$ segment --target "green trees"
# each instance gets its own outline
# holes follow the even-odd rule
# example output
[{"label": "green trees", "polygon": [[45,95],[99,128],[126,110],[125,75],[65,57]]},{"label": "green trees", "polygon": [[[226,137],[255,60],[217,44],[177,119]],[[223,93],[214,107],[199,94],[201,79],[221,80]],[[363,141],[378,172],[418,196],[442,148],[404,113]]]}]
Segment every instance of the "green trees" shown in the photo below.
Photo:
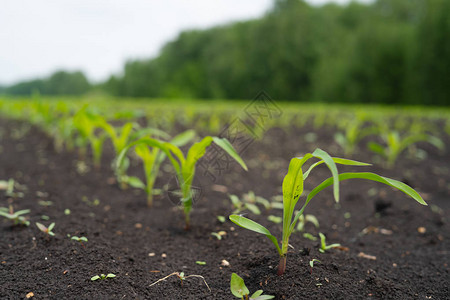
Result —
[{"label": "green trees", "polygon": [[8,87],[4,88],[2,92],[6,94],[19,95],[31,95],[36,92],[47,95],[80,95],[86,93],[91,87],[91,86],[84,74],[78,71],[74,72],[58,71],[45,79],[39,79],[18,83]]},{"label": "green trees", "polygon": [[[232,23],[203,30],[191,30],[180,33],[178,37],[164,46],[157,58],[128,61],[121,75],[114,75],[98,87],[115,96],[174,98],[233,99],[246,99],[263,89],[276,99],[311,102],[324,102],[447,105],[450,92],[450,0],[378,0],[368,4],[352,2],[346,5],[330,4],[315,7],[302,0],[275,0],[272,9],[259,19]],[[77,95],[86,92],[90,87],[82,73],[57,72],[47,79],[31,81],[0,89],[0,93],[23,95],[38,91],[42,94],[60,94]]]}]

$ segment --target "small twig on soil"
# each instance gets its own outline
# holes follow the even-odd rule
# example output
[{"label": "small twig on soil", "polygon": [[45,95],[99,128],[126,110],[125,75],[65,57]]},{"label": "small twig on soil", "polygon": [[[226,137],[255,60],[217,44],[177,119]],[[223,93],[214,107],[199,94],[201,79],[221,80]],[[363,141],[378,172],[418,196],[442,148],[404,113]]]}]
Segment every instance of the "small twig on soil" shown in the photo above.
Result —
[{"label": "small twig on soil", "polygon": [[182,281],[190,277],[196,277],[201,278],[207,287],[210,292],[211,292],[211,290],[204,277],[200,275],[192,275],[184,276],[184,273],[174,272],[162,278],[151,284],[149,285],[152,286],[160,282],[165,280],[170,277],[175,275],[176,276]]}]

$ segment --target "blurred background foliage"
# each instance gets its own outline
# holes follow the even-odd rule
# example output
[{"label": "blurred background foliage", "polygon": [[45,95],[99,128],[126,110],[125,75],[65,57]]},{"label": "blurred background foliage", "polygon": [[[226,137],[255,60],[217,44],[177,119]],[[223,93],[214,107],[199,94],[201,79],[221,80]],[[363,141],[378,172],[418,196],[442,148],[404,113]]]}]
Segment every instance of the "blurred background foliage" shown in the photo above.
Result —
[{"label": "blurred background foliage", "polygon": [[264,88],[274,99],[310,102],[448,105],[450,93],[450,0],[378,0],[368,4],[353,2],[347,5],[329,4],[321,6],[312,6],[301,0],[275,0],[272,9],[259,19],[233,23],[204,30],[192,30],[183,32],[175,39],[164,46],[157,57],[126,62],[122,73],[113,75],[103,83],[91,84],[81,72],[58,72],[47,78],[18,83],[12,86],[0,88],[0,93],[14,95],[27,95],[38,92],[44,95],[78,95],[93,92],[100,92],[122,97],[225,99],[248,99]]}]

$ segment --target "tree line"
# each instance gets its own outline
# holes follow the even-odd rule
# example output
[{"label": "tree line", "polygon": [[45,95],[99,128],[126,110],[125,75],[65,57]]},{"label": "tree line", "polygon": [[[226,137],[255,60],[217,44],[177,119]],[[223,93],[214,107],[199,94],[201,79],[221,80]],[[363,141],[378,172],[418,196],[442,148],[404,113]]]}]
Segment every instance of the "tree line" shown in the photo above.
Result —
[{"label": "tree line", "polygon": [[126,62],[122,74],[112,76],[105,82],[95,87],[115,96],[139,97],[248,99],[262,89],[266,90],[274,99],[311,102],[418,104],[449,105],[450,91],[450,0],[378,0],[369,4],[353,2],[347,5],[329,4],[321,6],[313,6],[301,0],[275,0],[272,8],[262,18],[241,22],[237,22],[204,30],[192,30],[183,32],[175,39],[164,46],[157,57],[144,60],[134,60]]}]

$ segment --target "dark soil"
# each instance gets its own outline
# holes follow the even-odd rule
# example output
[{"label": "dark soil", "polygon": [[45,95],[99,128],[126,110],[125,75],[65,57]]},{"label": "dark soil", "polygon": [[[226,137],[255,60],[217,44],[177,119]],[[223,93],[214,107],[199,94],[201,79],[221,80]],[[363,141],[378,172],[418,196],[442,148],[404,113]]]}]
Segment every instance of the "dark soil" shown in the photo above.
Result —
[{"label": "dark soil", "polygon": [[[317,143],[306,143],[302,138],[312,127],[288,130],[270,129],[262,140],[256,141],[242,154],[250,169],[247,173],[234,163],[214,182],[199,169],[196,184],[202,192],[193,209],[191,231],[184,232],[182,215],[177,205],[164,194],[156,198],[154,208],[146,208],[145,193],[136,189],[120,190],[115,183],[109,166],[113,156],[110,145],[106,149],[101,170],[95,170],[88,161],[89,172],[82,174],[76,153],[55,153],[51,139],[37,129],[15,121],[0,120],[1,137],[0,180],[13,178],[26,188],[23,196],[8,197],[0,190],[0,206],[31,210],[29,227],[13,226],[4,217],[0,221],[0,299],[22,299],[31,291],[36,299],[233,299],[229,286],[231,273],[236,272],[244,279],[251,292],[261,289],[279,299],[449,299],[450,227],[449,223],[450,203],[450,142],[446,136],[446,153],[441,153],[429,146],[418,144],[429,153],[425,160],[401,159],[393,171],[376,166],[363,169],[407,182],[421,193],[430,206],[422,206],[402,193],[380,184],[364,181],[350,181],[341,183],[341,202],[336,206],[329,190],[324,191],[312,201],[306,212],[315,215],[321,224],[319,230],[307,223],[306,231],[316,235],[319,231],[327,235],[327,243],[339,243],[344,247],[319,254],[318,243],[303,238],[301,233],[294,233],[289,243],[293,246],[288,256],[286,273],[280,277],[275,274],[278,262],[277,252],[268,239],[238,227],[229,221],[222,224],[216,219],[218,215],[228,216],[233,210],[226,193],[241,195],[251,190],[268,199],[281,193],[281,183],[291,158],[319,147],[337,156],[343,155],[332,140],[332,131],[319,130]],[[266,220],[269,214],[281,216],[281,210],[264,211],[261,216],[246,215],[266,226],[275,236],[281,236],[281,225]],[[174,276],[155,285],[150,284],[174,272],[204,276],[211,290],[198,278],[192,277],[182,282]],[[35,221],[47,224],[55,222],[55,237],[47,238],[35,226]],[[308,180],[308,188],[329,176],[326,168],[319,168]],[[89,278],[100,273],[115,273],[116,278],[92,282]],[[163,171],[155,186],[160,187],[173,180],[170,174]],[[68,234],[87,237],[89,241],[83,245],[69,239]],[[372,162],[372,155],[362,151],[353,158]],[[210,234],[223,230],[228,234],[220,241]],[[314,258],[321,260],[311,269],[308,262]],[[132,167],[131,172],[141,174],[140,164]],[[38,201],[52,201],[52,206],[41,206]],[[221,266],[222,260],[228,261],[230,266]],[[41,220],[42,214],[51,218],[47,221]],[[195,261],[204,261],[207,265],[198,265]],[[65,209],[71,210],[69,216],[64,213]]]}]

